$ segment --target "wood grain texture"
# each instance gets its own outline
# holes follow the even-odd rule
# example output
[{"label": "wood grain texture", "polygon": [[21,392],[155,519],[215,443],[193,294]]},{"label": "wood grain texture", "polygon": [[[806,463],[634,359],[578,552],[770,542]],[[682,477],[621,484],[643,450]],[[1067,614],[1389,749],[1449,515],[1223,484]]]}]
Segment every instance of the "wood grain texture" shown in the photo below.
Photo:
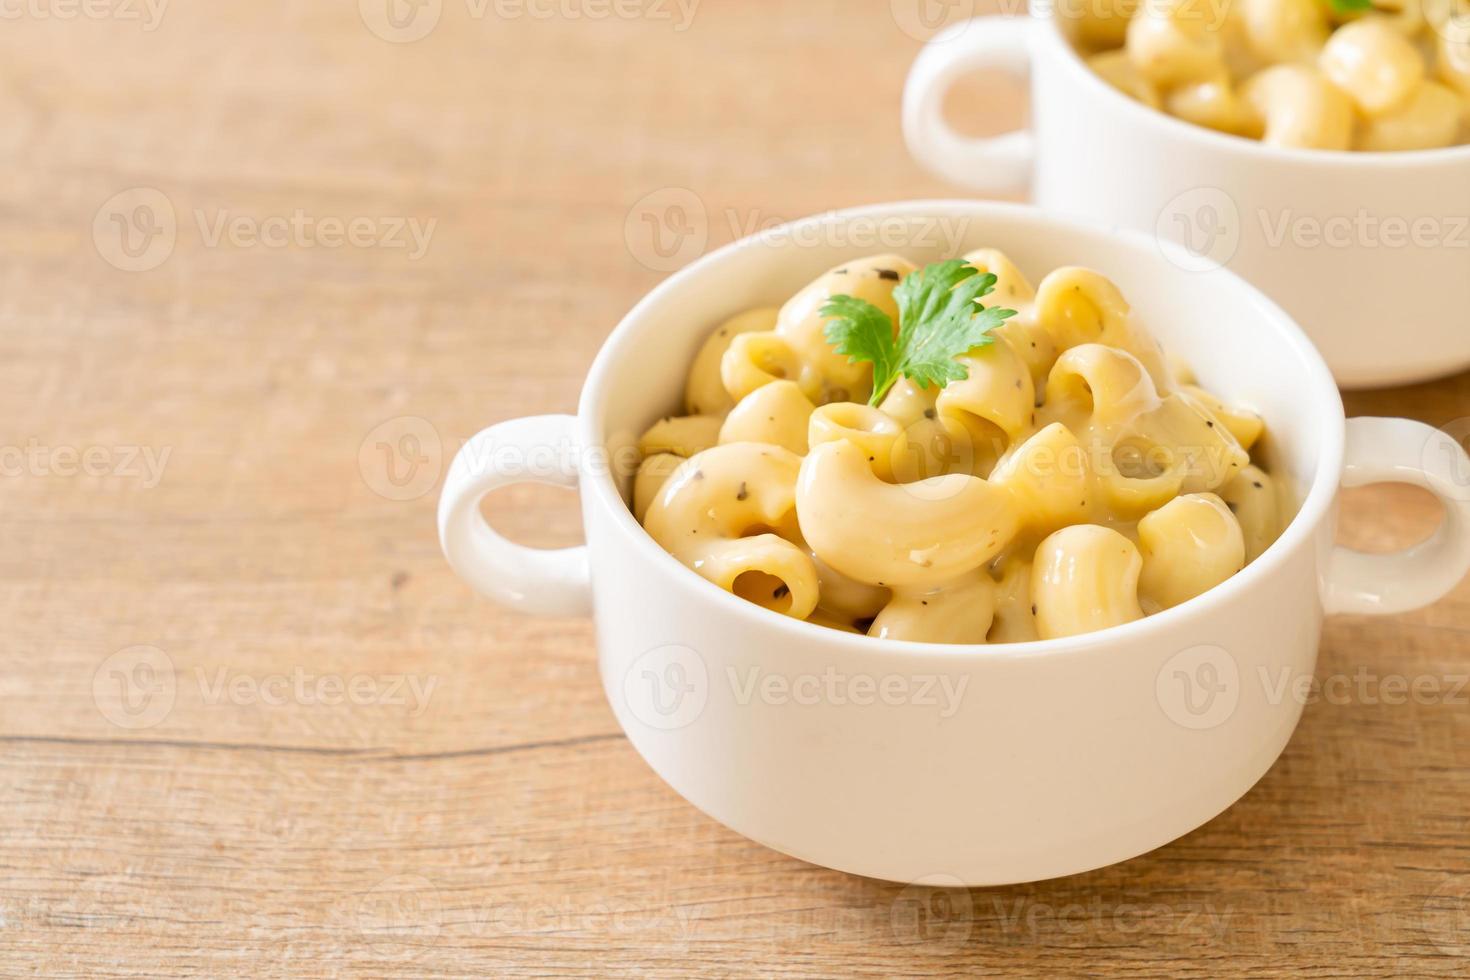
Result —
[{"label": "wood grain texture", "polygon": [[[70,19],[29,9],[0,33],[0,143],[9,167],[0,188],[0,417],[5,418],[0,496],[0,904],[0,975],[890,976],[895,975],[1465,975],[1470,929],[1470,585],[1438,607],[1392,620],[1337,620],[1328,627],[1319,676],[1429,677],[1436,696],[1401,703],[1359,694],[1313,702],[1283,759],[1236,807],[1183,840],[1123,865],[1055,882],[965,893],[902,888],[807,866],[738,837],[682,802],[632,752],[603,700],[587,623],[523,619],[476,600],[446,570],[433,535],[434,483],[450,452],[484,424],[516,415],[571,410],[585,369],[610,326],[662,276],[659,248],[711,247],[773,221],[856,203],[952,193],[910,163],[897,132],[901,80],[920,43],[897,26],[901,4],[704,0],[685,27],[675,4],[633,4],[642,17],[592,19],[592,0],[539,5],[546,18],[444,0],[437,27],[416,43],[391,43],[372,33],[373,4],[197,1],[166,6],[152,30],[140,2]],[[1344,537],[1383,548],[1431,528],[1435,505],[1404,489],[1372,487],[1346,501]],[[1405,414],[1443,426],[1470,417],[1470,375],[1429,385],[1348,397],[1353,413]],[[500,527],[540,545],[576,541],[580,529],[570,494],[516,492],[494,502]],[[109,265],[127,228],[144,263],[159,257],[144,215],[105,202],[139,186],[158,190],[173,215],[174,245],[151,269],[129,272]],[[423,255],[389,243],[331,245],[330,221],[357,220],[434,224]],[[656,249],[637,202],[674,187],[698,202]],[[975,118],[1014,119],[1009,94],[974,101]],[[249,237],[297,219],[281,248]]]}]

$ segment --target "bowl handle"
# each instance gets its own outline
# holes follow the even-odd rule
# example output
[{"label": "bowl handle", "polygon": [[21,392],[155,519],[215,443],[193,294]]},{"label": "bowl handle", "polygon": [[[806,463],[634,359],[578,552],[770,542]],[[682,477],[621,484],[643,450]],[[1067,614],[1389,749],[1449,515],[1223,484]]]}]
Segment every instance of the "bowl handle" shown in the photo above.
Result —
[{"label": "bowl handle", "polygon": [[450,467],[439,502],[438,523],[441,547],[453,571],[474,590],[506,606],[530,613],[545,615],[580,615],[590,610],[590,580],[586,545],[557,549],[536,549],[511,542],[490,527],[478,508],[484,495],[500,487],[529,482],[576,488],[579,478],[574,415],[547,415],[509,420],[480,431],[461,448]]},{"label": "bowl handle", "polygon": [[906,142],[912,156],[930,171],[954,183],[987,193],[1018,194],[1028,189],[1035,153],[1035,139],[1028,128],[985,138],[965,137],[954,131],[944,119],[944,97],[957,81],[972,73],[990,70],[1004,72],[1024,80],[1029,77],[1031,66],[1030,39],[1035,27],[1029,17],[988,16],[958,23],[935,36],[924,46],[909,72],[903,96],[902,121]]},{"label": "bowl handle", "polygon": [[1455,588],[1470,570],[1470,457],[1451,435],[1420,422],[1399,418],[1356,418],[1348,420],[1342,486],[1347,488],[1389,482],[1421,486],[1438,496],[1444,507],[1444,520],[1432,538],[1405,550],[1389,554],[1367,554],[1341,546],[1335,546],[1324,580],[1324,606],[1327,613],[1393,614],[1410,611],[1434,603]]}]

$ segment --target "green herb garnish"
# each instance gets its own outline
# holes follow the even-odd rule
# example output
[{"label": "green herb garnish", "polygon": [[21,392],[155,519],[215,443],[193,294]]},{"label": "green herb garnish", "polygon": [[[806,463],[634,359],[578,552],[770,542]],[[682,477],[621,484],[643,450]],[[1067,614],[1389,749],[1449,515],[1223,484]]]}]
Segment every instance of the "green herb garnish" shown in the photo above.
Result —
[{"label": "green herb garnish", "polygon": [[1376,9],[1373,0],[1329,0],[1329,5],[1339,13],[1350,13],[1370,11]]},{"label": "green herb garnish", "polygon": [[979,271],[962,260],[950,260],[925,266],[906,276],[893,291],[900,321],[896,339],[891,318],[869,302],[849,295],[833,295],[820,310],[820,315],[830,317],[823,334],[838,354],[847,354],[851,363],[870,361],[873,366],[873,393],[868,404],[877,405],[901,375],[926,388],[969,377],[966,368],[955,359],[973,349],[994,343],[989,333],[1017,311],[980,306],[978,299],[993,291],[997,276]]}]

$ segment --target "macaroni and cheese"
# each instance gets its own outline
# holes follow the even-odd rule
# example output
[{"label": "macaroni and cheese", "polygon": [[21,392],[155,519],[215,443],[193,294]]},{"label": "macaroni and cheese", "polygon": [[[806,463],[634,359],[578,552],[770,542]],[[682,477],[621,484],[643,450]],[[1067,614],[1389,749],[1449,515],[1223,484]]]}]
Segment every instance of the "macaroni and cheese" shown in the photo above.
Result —
[{"label": "macaroni and cheese", "polygon": [[[870,636],[945,643],[1001,643],[1063,637],[1122,624],[1190,600],[1238,572],[1274,542],[1284,520],[1272,477],[1251,455],[1265,435],[1260,416],[1210,395],[1164,355],[1113,283],[1097,272],[1077,267],[1055,269],[1034,288],[1002,252],[983,248],[947,265],[993,286],[975,299],[959,299],[957,331],[989,313],[984,340],[945,362],[952,380],[927,387],[890,373],[875,398],[873,365],[838,353],[831,339],[834,299],[858,298],[882,325],[877,340],[904,339],[899,309],[914,291],[895,290],[916,268],[901,256],[881,255],[846,263],[820,276],[779,308],[750,309],[715,328],[695,357],[684,389],[685,414],[660,420],[644,433],[631,503],[653,540],[699,574],[725,590],[780,614]],[[961,288],[946,284],[925,315]]]},{"label": "macaroni and cheese", "polygon": [[1470,0],[1375,0],[1368,11],[1342,0],[1082,0],[1072,32],[1092,68],[1108,83],[1144,104],[1205,127],[1279,146],[1338,150],[1389,151],[1438,148],[1470,141]]}]

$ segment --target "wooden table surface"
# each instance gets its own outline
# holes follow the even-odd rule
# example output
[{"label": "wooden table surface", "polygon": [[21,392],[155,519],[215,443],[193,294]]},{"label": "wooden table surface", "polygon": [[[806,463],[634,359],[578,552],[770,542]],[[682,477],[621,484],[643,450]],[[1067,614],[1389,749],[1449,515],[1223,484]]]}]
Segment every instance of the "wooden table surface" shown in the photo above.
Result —
[{"label": "wooden table surface", "polygon": [[[902,78],[919,45],[911,4],[600,0],[251,2],[9,4],[0,39],[2,297],[0,343],[0,570],[7,627],[0,642],[0,975],[817,975],[1166,973],[1203,977],[1293,969],[1319,976],[1465,974],[1470,938],[1470,584],[1435,608],[1394,619],[1331,621],[1318,676],[1428,678],[1430,695],[1398,703],[1375,686],[1312,702],[1286,755],[1241,803],[1183,840],[1120,866],[1044,884],[956,892],[907,889],[809,866],[742,839],[690,807],[650,772],[619,731],[600,689],[588,622],[526,619],[475,599],[447,570],[434,537],[436,486],[448,454],[481,426],[516,415],[572,410],[583,373],[612,324],[675,263],[773,221],[855,203],[954,193],[909,161],[896,125]],[[1379,548],[1412,540],[1434,526],[1437,506],[1407,489],[1376,488],[1349,496],[1343,538]],[[1470,433],[1470,375],[1418,387],[1349,396],[1352,414],[1403,414]],[[571,494],[537,489],[495,500],[499,526],[531,544],[574,543],[581,533]],[[1020,118],[1018,91],[996,83],[968,94],[969,117],[997,125]]]}]

